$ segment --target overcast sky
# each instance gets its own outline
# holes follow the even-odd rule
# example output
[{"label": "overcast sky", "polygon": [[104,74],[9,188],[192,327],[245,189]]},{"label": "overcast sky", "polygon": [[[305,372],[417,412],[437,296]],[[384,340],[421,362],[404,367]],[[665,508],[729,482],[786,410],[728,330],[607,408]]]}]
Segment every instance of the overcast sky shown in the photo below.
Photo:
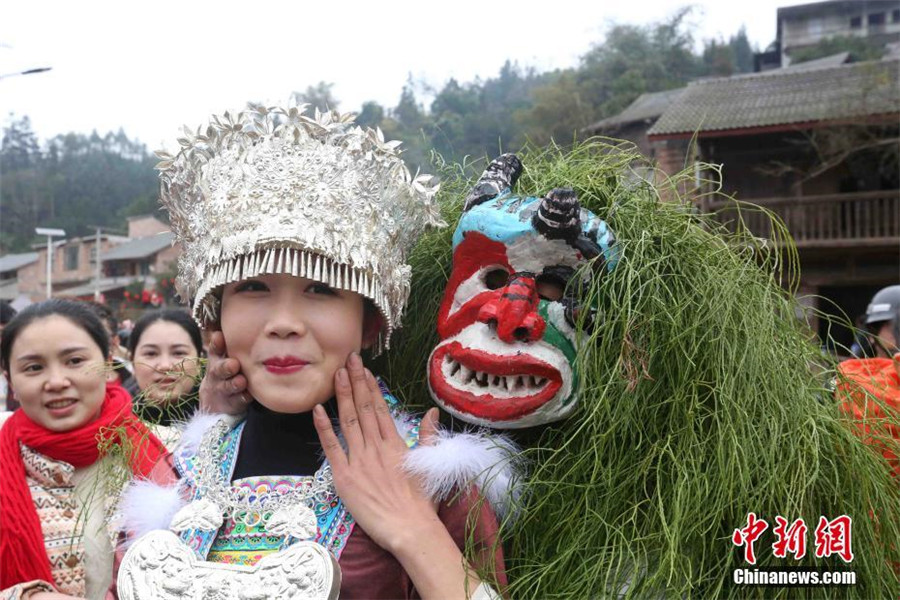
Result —
[{"label": "overcast sky", "polygon": [[[386,0],[346,1],[241,2],[193,0],[141,2],[86,0],[8,0],[0,11],[0,115],[6,124],[10,112],[28,116],[41,140],[59,133],[123,130],[154,148],[172,146],[181,124],[203,124],[211,113],[241,107],[250,99],[284,104],[294,92],[321,81],[332,82],[342,110],[357,110],[365,100],[375,100],[387,107],[394,106],[409,75],[439,89],[451,76],[463,83],[495,76],[507,58],[542,71],[574,66],[582,54],[601,39],[610,23],[647,23],[663,19],[688,2],[669,0],[566,0],[509,2],[462,0],[438,2]],[[788,0],[702,0],[691,17],[698,40],[716,37],[727,38],[745,24],[752,45],[763,48],[775,39],[777,7],[801,3]],[[1,77],[9,73],[50,65],[51,72],[24,76]]]}]

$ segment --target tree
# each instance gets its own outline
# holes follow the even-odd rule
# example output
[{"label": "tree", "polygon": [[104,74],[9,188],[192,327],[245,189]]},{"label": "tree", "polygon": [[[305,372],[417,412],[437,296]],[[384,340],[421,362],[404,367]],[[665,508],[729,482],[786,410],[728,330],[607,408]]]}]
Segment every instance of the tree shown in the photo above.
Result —
[{"label": "tree", "polygon": [[736,70],[740,73],[748,73],[753,71],[754,67],[754,58],[753,60],[754,51],[749,42],[746,32],[746,28],[743,24],[735,35],[729,38],[729,46],[732,48]]},{"label": "tree", "polygon": [[883,56],[885,48],[883,43],[870,38],[851,36],[835,36],[821,40],[812,46],[793,51],[790,55],[792,65],[802,63],[847,51],[850,53],[850,57],[853,62],[879,59]]},{"label": "tree", "polygon": [[292,100],[298,103],[306,103],[310,105],[309,112],[311,112],[317,108],[321,111],[330,110],[337,110],[339,106],[339,101],[334,95],[332,91],[334,84],[321,81],[314,86],[308,86],[304,92],[294,92],[291,96]]},{"label": "tree", "polygon": [[691,8],[683,8],[666,20],[646,26],[614,25],[608,31],[603,42],[596,45],[583,56],[578,67],[543,75],[538,78],[540,82],[531,89],[531,105],[517,110],[517,120],[530,138],[543,144],[551,139],[564,143],[574,137],[577,132],[594,121],[620,112],[643,93],[661,91],[680,87],[703,72],[701,60],[693,52],[693,38],[685,22]]},{"label": "tree", "polygon": [[356,121],[360,126],[373,128],[380,127],[385,117],[385,110],[381,105],[374,101],[368,101],[364,103],[360,112],[357,116]]},{"label": "tree", "polygon": [[128,138],[123,131],[101,135],[95,132],[88,136],[74,133],[58,136],[48,141],[42,151],[26,117],[12,122],[4,129],[3,146],[0,150],[0,204],[0,252],[26,252],[34,239],[34,228],[41,225],[64,228],[69,236],[88,235],[91,225],[122,227],[125,215],[158,212],[156,198],[157,182],[153,166],[155,162],[143,145]]},{"label": "tree", "polygon": [[705,42],[702,57],[705,74],[718,77],[726,77],[732,75],[736,69],[734,52],[732,46],[723,42],[712,39]]},{"label": "tree", "polygon": [[412,87],[412,82],[408,81],[403,88],[397,106],[390,110],[388,117],[383,120],[381,125],[386,138],[395,139],[403,142],[404,159],[414,168],[424,168],[429,162],[429,145],[425,135],[425,128],[428,123],[428,117],[418,102]]},{"label": "tree", "polygon": [[2,140],[2,148],[0,148],[0,168],[4,171],[15,169],[26,168],[36,165],[40,158],[40,151],[36,136],[32,131],[29,116],[24,116],[17,120],[13,114],[9,115],[10,123],[4,128]]},{"label": "tree", "polygon": [[533,105],[516,113],[516,117],[530,139],[538,144],[545,144],[553,140],[562,144],[570,143],[578,131],[590,123],[595,113],[593,105],[586,96],[578,74],[575,70],[564,70],[545,76],[545,83],[532,91]]}]

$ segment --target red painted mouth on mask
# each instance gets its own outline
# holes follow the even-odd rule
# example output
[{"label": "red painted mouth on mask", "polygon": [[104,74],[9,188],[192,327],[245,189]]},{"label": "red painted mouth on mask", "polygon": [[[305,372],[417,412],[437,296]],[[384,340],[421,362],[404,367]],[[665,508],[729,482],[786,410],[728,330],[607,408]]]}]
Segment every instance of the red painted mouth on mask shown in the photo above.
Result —
[{"label": "red painted mouth on mask", "polygon": [[430,360],[429,382],[433,392],[444,404],[458,412],[489,421],[498,422],[519,419],[535,411],[553,398],[562,386],[562,376],[557,368],[528,354],[500,355],[464,347],[457,341],[436,348]]}]

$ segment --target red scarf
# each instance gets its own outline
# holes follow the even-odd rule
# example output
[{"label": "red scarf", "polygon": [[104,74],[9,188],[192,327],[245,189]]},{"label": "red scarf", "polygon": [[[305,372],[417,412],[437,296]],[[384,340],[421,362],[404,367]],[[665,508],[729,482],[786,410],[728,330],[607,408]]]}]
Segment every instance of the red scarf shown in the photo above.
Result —
[{"label": "red scarf", "polygon": [[39,519],[26,480],[25,469],[19,445],[20,443],[52,459],[66,462],[77,468],[89,466],[100,458],[99,444],[112,436],[116,436],[123,445],[134,449],[130,458],[132,473],[137,477],[147,477],[158,459],[166,455],[166,448],[133,414],[129,394],[116,383],[107,385],[105,398],[98,419],[71,431],[61,432],[50,431],[30,420],[22,410],[17,410],[7,421],[0,432],[0,541],[0,589],[37,579],[53,583]]}]

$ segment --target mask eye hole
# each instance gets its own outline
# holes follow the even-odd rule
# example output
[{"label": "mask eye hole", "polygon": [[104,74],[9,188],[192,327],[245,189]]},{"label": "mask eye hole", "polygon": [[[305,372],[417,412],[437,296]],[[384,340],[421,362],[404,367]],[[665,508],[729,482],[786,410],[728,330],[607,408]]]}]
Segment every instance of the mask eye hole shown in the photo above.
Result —
[{"label": "mask eye hole", "polygon": [[537,277],[536,282],[536,289],[539,296],[543,299],[550,301],[557,301],[562,298],[565,290],[565,282],[559,278],[551,275],[542,275]]},{"label": "mask eye hole", "polygon": [[505,269],[499,268],[494,268],[487,271],[484,275],[484,282],[486,287],[490,290],[496,290],[505,286],[509,279],[509,274]]}]

